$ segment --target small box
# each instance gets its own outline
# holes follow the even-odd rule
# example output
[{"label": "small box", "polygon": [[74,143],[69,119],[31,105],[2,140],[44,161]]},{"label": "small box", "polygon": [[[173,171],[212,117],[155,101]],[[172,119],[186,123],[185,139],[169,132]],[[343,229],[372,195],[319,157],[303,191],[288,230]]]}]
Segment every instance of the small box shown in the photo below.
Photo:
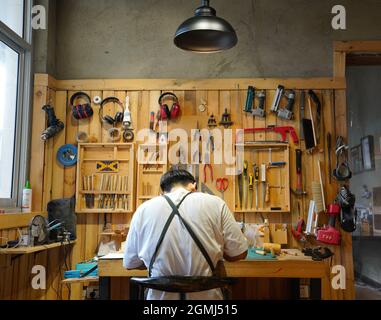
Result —
[{"label": "small box", "polygon": [[[85,274],[93,268],[97,266],[97,263],[80,263],[76,265],[76,270],[80,271],[81,275]],[[97,277],[98,275],[98,269],[96,269],[88,275],[86,276],[93,277]]]}]

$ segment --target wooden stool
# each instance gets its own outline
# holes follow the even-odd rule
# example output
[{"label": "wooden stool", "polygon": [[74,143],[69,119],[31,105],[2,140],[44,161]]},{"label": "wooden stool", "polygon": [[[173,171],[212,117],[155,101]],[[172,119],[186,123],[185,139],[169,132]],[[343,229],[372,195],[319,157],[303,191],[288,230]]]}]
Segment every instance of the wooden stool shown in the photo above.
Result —
[{"label": "wooden stool", "polygon": [[131,278],[131,284],[138,286],[138,292],[137,297],[130,297],[134,300],[145,300],[145,289],[151,289],[160,291],[180,294],[180,300],[186,300],[186,294],[191,293],[207,291],[215,289],[221,289],[225,300],[231,300],[232,297],[231,290],[232,285],[237,282],[237,279],[230,278],[210,277],[193,277],[171,276],[166,277],[150,278]]}]

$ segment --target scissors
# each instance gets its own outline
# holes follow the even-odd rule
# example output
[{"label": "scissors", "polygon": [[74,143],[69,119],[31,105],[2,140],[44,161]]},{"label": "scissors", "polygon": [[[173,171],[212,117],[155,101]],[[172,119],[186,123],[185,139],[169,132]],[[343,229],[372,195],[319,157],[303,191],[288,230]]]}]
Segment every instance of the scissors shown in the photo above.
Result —
[{"label": "scissors", "polygon": [[227,190],[229,186],[229,182],[227,178],[218,178],[216,181],[216,186],[217,190],[221,193],[222,197],[223,201],[224,199],[224,194]]}]

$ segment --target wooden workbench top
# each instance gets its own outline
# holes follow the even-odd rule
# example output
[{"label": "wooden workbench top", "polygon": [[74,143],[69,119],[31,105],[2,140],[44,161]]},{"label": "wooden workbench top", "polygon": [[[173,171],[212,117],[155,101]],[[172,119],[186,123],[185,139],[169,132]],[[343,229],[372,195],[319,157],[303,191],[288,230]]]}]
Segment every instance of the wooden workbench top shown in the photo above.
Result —
[{"label": "wooden workbench top", "polygon": [[[318,262],[303,258],[297,259],[294,257],[289,259],[287,256],[281,257],[277,260],[268,261],[250,260],[245,260],[231,263],[229,262],[225,262],[225,267],[228,277],[243,278],[248,278],[252,277],[257,278],[321,278],[329,276],[329,268],[326,262]],[[107,259],[107,257],[100,259],[98,263],[99,267],[99,277],[145,277],[148,275],[146,270],[127,270],[123,268],[122,257],[118,258],[115,255],[113,258]]]}]

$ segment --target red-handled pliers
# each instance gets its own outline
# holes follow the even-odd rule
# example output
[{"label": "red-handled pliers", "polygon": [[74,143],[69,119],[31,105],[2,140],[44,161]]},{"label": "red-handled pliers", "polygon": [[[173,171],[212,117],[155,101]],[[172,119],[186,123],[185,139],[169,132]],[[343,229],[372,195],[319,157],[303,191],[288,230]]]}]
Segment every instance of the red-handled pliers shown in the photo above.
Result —
[{"label": "red-handled pliers", "polygon": [[224,198],[224,194],[227,190],[229,187],[229,180],[226,178],[218,178],[216,181],[216,186],[217,190],[221,193],[222,197],[223,200]]}]

